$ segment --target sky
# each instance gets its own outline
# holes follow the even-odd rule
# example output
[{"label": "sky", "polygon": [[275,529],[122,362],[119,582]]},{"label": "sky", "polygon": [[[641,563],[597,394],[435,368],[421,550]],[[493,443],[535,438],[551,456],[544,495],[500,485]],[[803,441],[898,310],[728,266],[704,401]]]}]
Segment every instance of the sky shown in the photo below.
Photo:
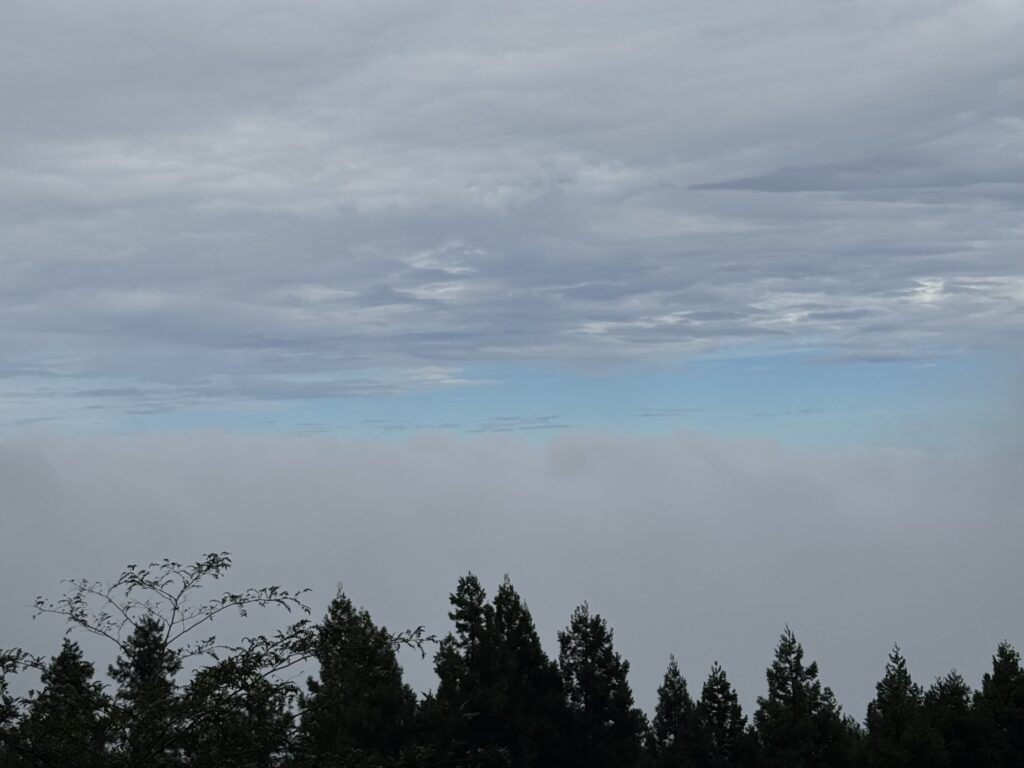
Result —
[{"label": "sky", "polygon": [[[0,388],[0,477],[14,491],[0,508],[2,579],[29,600],[77,566],[100,578],[125,562],[228,548],[256,575],[303,578],[323,597],[340,581],[361,587],[352,598],[402,624],[401,608],[426,606],[423,621],[444,630],[444,598],[459,574],[476,567],[492,587],[509,572],[552,638],[580,599],[625,625],[617,637],[633,651],[638,698],[647,706],[670,651],[698,681],[720,646],[753,700],[772,642],[787,620],[837,680],[837,693],[859,715],[893,641],[905,638],[926,679],[957,665],[976,677],[999,639],[1024,640],[1024,620],[1006,616],[1023,531],[1013,459],[1021,458],[1024,307],[1024,6],[1009,0],[850,0],[566,2],[129,2],[13,2],[0,12]],[[21,598],[0,598],[5,617]]]}]

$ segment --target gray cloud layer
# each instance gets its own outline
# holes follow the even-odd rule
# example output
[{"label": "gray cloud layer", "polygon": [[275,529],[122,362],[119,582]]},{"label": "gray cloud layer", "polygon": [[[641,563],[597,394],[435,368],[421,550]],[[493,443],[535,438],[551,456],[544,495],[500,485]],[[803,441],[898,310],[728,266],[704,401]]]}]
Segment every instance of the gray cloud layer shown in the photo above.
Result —
[{"label": "gray cloud layer", "polygon": [[[0,551],[4,644],[55,645],[59,631],[54,623],[28,621],[31,597],[58,592],[63,576],[112,576],[123,563],[227,549],[236,553],[239,584],[264,582],[313,587],[318,612],[339,583],[390,627],[424,624],[432,631],[446,631],[446,597],[459,575],[472,568],[492,587],[507,572],[529,602],[549,650],[575,604],[586,599],[614,625],[620,648],[633,664],[633,682],[641,702],[649,708],[669,654],[675,652],[691,682],[700,682],[714,658],[722,661],[749,704],[764,688],[763,674],[779,631],[789,621],[850,712],[860,718],[893,641],[902,644],[916,678],[925,682],[955,666],[977,684],[997,641],[1006,638],[1024,647],[1024,619],[1018,609],[1022,564],[1020,444],[979,458],[882,450],[802,454],[767,443],[718,441],[687,434],[645,440],[560,434],[544,445],[495,436],[468,438],[422,433],[407,441],[345,443],[313,438],[227,437],[218,435],[10,439],[0,442]],[[421,690],[433,686],[428,666],[409,658],[410,680]]]},{"label": "gray cloud layer", "polygon": [[919,0],[895,5],[795,0],[769,4],[576,2],[499,5],[459,2],[361,4],[253,2],[145,4],[109,0],[99,3],[6,3],[0,11],[0,41],[11,65],[0,71],[0,376],[40,379],[69,399],[82,378],[126,379],[145,392],[129,406],[174,408],[194,399],[337,396],[457,383],[468,361],[665,360],[721,348],[800,349],[841,359],[894,359],[998,346],[1024,329],[1024,273],[1021,251],[1023,9],[1013,2]]}]

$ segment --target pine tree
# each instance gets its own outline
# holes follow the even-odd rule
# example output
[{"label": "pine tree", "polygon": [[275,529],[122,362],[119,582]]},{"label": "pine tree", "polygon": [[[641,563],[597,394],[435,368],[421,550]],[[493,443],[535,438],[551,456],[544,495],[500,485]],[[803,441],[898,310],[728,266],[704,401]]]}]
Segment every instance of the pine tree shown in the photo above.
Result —
[{"label": "pine tree", "polygon": [[565,719],[561,680],[557,666],[544,652],[529,610],[506,576],[493,599],[492,627],[488,635],[495,647],[491,654],[495,669],[493,684],[500,704],[499,721],[502,725],[498,739],[507,749],[514,765],[521,766],[560,765],[560,729]]},{"label": "pine tree", "polygon": [[339,592],[330,605],[317,634],[314,654],[320,665],[319,679],[308,679],[308,694],[302,698],[300,750],[308,759],[330,759],[334,765],[376,765],[397,755],[410,738],[415,710],[415,694],[402,681],[402,672],[391,636],[386,629],[377,627],[366,610],[356,609],[348,597]]},{"label": "pine tree", "polygon": [[1024,671],[1021,667],[1020,654],[1007,642],[1001,642],[993,659],[993,670],[983,676],[981,689],[976,698],[977,711],[989,733],[989,738],[998,756],[998,764],[1003,768],[1022,768],[1024,764]]},{"label": "pine tree", "polygon": [[905,659],[896,645],[889,656],[884,675],[876,687],[876,698],[868,705],[866,723],[867,728],[866,745],[868,758],[871,764],[880,768],[909,768],[941,765],[946,759],[939,737],[927,724],[924,718],[922,689],[911,679]]},{"label": "pine tree", "polygon": [[697,705],[697,717],[705,740],[701,763],[709,768],[727,768],[738,765],[745,755],[747,744],[746,725],[747,719],[742,713],[737,694],[729,682],[724,669],[716,660],[702,689],[701,698]]},{"label": "pine tree", "polygon": [[805,666],[803,662],[804,650],[787,625],[779,641],[772,664],[767,670],[768,696],[759,698],[754,720],[766,765],[772,768],[816,768],[820,766],[842,766],[850,763],[849,726],[843,719],[840,708],[831,690],[823,687],[818,679],[818,666],[813,662]]},{"label": "pine tree", "polygon": [[670,655],[670,661],[662,682],[657,691],[657,702],[651,728],[652,753],[659,768],[694,766],[696,758],[703,750],[703,740],[698,721],[695,705],[688,691],[686,680],[681,674],[675,657]]},{"label": "pine tree", "polygon": [[429,729],[427,735],[436,750],[447,759],[477,765],[503,765],[509,762],[503,746],[496,744],[496,709],[490,685],[493,647],[490,636],[490,627],[493,622],[493,607],[487,604],[486,593],[477,577],[471,573],[458,580],[456,591],[449,596],[452,609],[448,614],[456,629],[442,640],[435,658],[435,671],[439,680],[436,694],[425,701],[421,710],[421,722]]},{"label": "pine tree", "polygon": [[560,728],[565,718],[558,669],[544,653],[529,610],[506,576],[492,602],[487,604],[485,591],[472,573],[460,579],[455,593],[450,596],[455,632],[444,639],[434,662],[439,681],[437,695],[423,704],[423,721],[431,724],[436,741],[455,747],[447,751],[483,764],[512,764],[518,766],[553,766],[561,764]]},{"label": "pine tree", "polygon": [[78,645],[65,639],[61,650],[41,672],[42,691],[29,704],[27,714],[19,728],[17,736],[22,751],[29,756],[29,763],[42,766],[86,768],[104,765],[106,740],[104,713],[107,702],[100,683],[93,681],[94,666],[85,660]]},{"label": "pine tree", "polygon": [[612,631],[602,617],[591,613],[585,602],[574,611],[567,629],[559,633],[560,654],[559,665],[571,718],[573,764],[593,767],[606,766],[620,768],[634,765],[639,757],[640,741],[645,725],[642,713],[633,706],[633,696],[627,680],[629,665],[614,649]]},{"label": "pine tree", "polygon": [[117,686],[113,724],[117,762],[133,768],[144,766],[167,766],[176,764],[183,734],[177,723],[178,698],[175,677],[182,667],[179,655],[167,647],[165,625],[153,617],[145,617],[138,622],[129,638],[122,646],[122,653],[107,673]]},{"label": "pine tree", "polygon": [[969,768],[993,764],[994,754],[985,736],[983,725],[973,705],[972,690],[961,675],[954,670],[934,683],[924,695],[923,708],[926,721],[939,737],[946,755],[949,768]]}]

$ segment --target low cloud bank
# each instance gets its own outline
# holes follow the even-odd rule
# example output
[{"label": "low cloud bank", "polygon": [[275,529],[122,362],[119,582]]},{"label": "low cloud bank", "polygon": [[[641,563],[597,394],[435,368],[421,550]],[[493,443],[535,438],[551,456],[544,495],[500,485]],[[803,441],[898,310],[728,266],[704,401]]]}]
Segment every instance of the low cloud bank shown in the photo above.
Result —
[{"label": "low cloud bank", "polygon": [[[648,710],[671,652],[696,692],[713,660],[722,661],[748,707],[764,688],[764,671],[779,633],[788,621],[848,711],[860,719],[893,642],[901,643],[916,678],[924,684],[955,666],[977,685],[998,640],[1024,645],[1024,614],[1021,609],[1024,476],[1015,449],[980,458],[894,450],[800,453],[766,442],[728,441],[681,433],[665,439],[562,434],[542,444],[505,438],[420,434],[406,441],[339,442],[326,439],[202,434],[118,437],[25,437],[0,441],[0,555],[2,646],[22,644],[50,651],[59,641],[59,626],[43,619],[31,622],[29,605],[35,594],[57,594],[61,577],[113,577],[123,564],[225,549],[234,553],[238,581],[313,587],[313,608],[320,612],[339,585],[391,628],[424,624],[432,632],[447,632],[447,597],[459,575],[473,569],[492,589],[506,572],[529,603],[549,652],[556,653],[555,635],[578,602],[586,600],[615,627],[617,646],[632,663],[632,682],[639,702]],[[406,657],[408,679],[420,691],[434,686],[429,663]]]}]

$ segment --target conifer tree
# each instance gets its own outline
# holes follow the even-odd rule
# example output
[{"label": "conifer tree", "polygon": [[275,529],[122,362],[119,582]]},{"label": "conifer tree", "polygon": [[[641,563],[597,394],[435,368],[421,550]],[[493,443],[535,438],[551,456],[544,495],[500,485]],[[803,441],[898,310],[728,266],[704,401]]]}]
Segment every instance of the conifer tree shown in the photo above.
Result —
[{"label": "conifer tree", "polygon": [[922,689],[912,680],[900,648],[896,645],[890,654],[883,678],[877,683],[875,699],[868,705],[866,721],[866,749],[870,764],[882,768],[904,768],[934,766],[946,761],[938,734],[929,727],[924,718]]},{"label": "conifer tree", "polygon": [[597,767],[606,766],[620,768],[634,765],[639,757],[640,741],[645,725],[643,714],[634,707],[633,695],[627,680],[629,665],[614,649],[612,631],[600,614],[591,614],[586,602],[574,611],[567,629],[559,633],[560,654],[559,665],[571,718],[572,764]]},{"label": "conifer tree", "polygon": [[976,698],[977,711],[988,732],[990,741],[997,753],[998,764],[1003,768],[1022,768],[1024,764],[1024,671],[1021,667],[1020,654],[1006,641],[1000,643],[994,656],[992,671],[984,675],[981,689]]},{"label": "conifer tree", "polygon": [[320,665],[319,679],[308,679],[308,692],[301,700],[300,752],[308,759],[331,759],[332,765],[375,766],[397,755],[411,737],[416,702],[414,693],[403,681],[392,638],[385,628],[377,628],[367,610],[357,609],[348,597],[339,592],[330,605],[323,621],[317,629],[314,654]]},{"label": "conifer tree", "polygon": [[803,649],[788,625],[779,640],[772,665],[767,669],[768,695],[758,698],[758,708],[754,718],[765,764],[771,768],[816,768],[820,766],[843,766],[851,762],[849,724],[843,720],[840,708],[831,690],[819,683],[817,663],[805,665]]},{"label": "conifer tree", "polygon": [[674,768],[694,765],[696,756],[701,753],[703,746],[695,705],[688,691],[686,680],[681,674],[675,657],[670,655],[670,661],[662,682],[657,691],[657,700],[654,717],[651,724],[651,746],[656,765],[660,768]]},{"label": "conifer tree", "polygon": [[115,745],[119,760],[128,766],[165,766],[175,764],[178,753],[180,736],[174,726],[178,701],[175,677],[182,667],[180,657],[166,646],[165,627],[158,619],[147,616],[138,621],[128,639],[122,646],[122,653],[108,671],[108,675],[117,685],[115,699],[116,709],[113,722]]},{"label": "conifer tree", "polygon": [[94,666],[85,660],[78,645],[65,639],[61,651],[41,670],[40,681],[43,689],[29,704],[26,716],[18,729],[17,736],[21,752],[28,756],[28,762],[40,766],[89,768],[104,765],[106,740],[104,712],[108,704],[101,685],[93,680]]},{"label": "conifer tree", "polygon": [[506,576],[491,603],[486,603],[486,595],[478,579],[470,574],[460,579],[455,593],[450,596],[455,632],[444,639],[434,661],[439,680],[437,694],[423,704],[423,721],[432,725],[436,737],[455,747],[462,759],[471,759],[481,764],[511,764],[519,766],[561,765],[561,727],[565,718],[558,669],[543,651],[530,612]]},{"label": "conifer tree", "polygon": [[923,707],[926,721],[935,731],[941,741],[949,768],[967,768],[993,764],[994,754],[985,736],[983,726],[973,705],[971,689],[962,676],[954,670],[936,681],[924,695]]},{"label": "conifer tree", "polygon": [[724,669],[716,660],[702,689],[701,698],[697,705],[697,716],[704,739],[704,747],[701,763],[709,768],[730,768],[739,764],[747,752],[746,718],[742,713],[737,694],[729,682]]},{"label": "conifer tree", "polygon": [[481,765],[501,765],[507,762],[507,756],[500,746],[495,745],[495,713],[489,685],[492,650],[488,629],[492,623],[493,607],[486,603],[486,593],[477,577],[471,573],[459,578],[456,589],[448,598],[453,609],[448,613],[456,628],[442,640],[435,658],[435,671],[438,677],[438,691],[423,703],[421,720],[436,750],[451,761],[468,760],[470,755]]},{"label": "conifer tree", "polygon": [[560,764],[560,732],[565,720],[562,685],[557,666],[543,650],[530,612],[506,575],[493,600],[492,627],[489,636],[495,646],[492,652],[495,667],[494,686],[500,706],[498,715],[502,724],[497,740],[505,747],[516,766],[552,766]]}]

